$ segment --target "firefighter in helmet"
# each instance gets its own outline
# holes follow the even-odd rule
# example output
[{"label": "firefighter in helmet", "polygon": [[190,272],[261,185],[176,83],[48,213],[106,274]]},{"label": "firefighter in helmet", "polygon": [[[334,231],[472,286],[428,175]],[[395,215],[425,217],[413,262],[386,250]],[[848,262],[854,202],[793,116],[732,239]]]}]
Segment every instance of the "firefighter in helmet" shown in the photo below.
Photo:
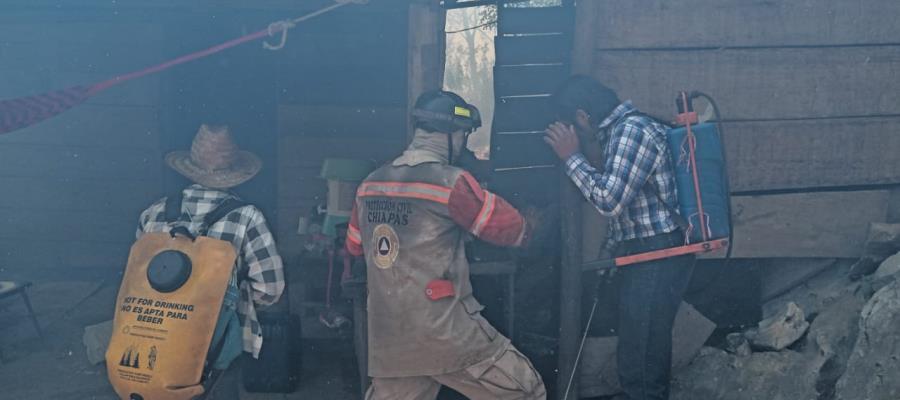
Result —
[{"label": "firefighter in helmet", "polygon": [[352,254],[365,257],[367,266],[368,304],[369,375],[374,378],[367,394],[368,400],[434,400],[443,384],[473,399],[546,399],[545,388],[541,378],[526,357],[481,316],[482,305],[473,297],[464,245],[472,236],[500,246],[521,247],[528,242],[535,224],[500,197],[483,189],[470,173],[454,165],[466,149],[467,136],[482,124],[478,110],[455,93],[444,91],[430,91],[419,96],[412,113],[416,133],[406,151],[396,159],[369,175],[360,186],[348,231],[347,248]]}]

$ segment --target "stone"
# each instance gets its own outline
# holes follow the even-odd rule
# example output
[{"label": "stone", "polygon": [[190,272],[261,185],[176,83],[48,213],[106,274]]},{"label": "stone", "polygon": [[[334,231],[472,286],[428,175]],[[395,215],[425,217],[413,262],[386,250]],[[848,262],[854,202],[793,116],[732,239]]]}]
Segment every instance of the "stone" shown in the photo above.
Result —
[{"label": "stone", "polygon": [[86,353],[88,360],[91,365],[99,364],[105,361],[105,354],[112,335],[113,325],[113,321],[111,320],[105,322],[85,327],[83,337],[83,343],[86,349]]},{"label": "stone", "polygon": [[741,357],[748,356],[753,353],[749,342],[745,335],[741,333],[731,333],[726,336],[726,349],[729,353],[734,354]]},{"label": "stone", "polygon": [[822,311],[812,322],[807,336],[804,351],[811,357],[817,359],[818,373],[816,384],[816,389],[822,399],[833,399],[835,388],[839,378],[847,371],[847,364],[857,340],[860,314],[866,302],[862,291],[855,293],[849,293],[841,297],[830,306]]},{"label": "stone", "polygon": [[892,400],[900,398],[900,380],[896,379],[898,370],[900,370],[900,332],[897,328],[900,324],[900,281],[894,281],[875,293],[863,308],[859,322],[859,331],[853,351],[847,364],[846,371],[837,383],[835,400],[855,400],[859,399],[876,400]]},{"label": "stone", "polygon": [[[617,337],[593,337],[586,340],[579,369],[580,389],[580,396],[586,397],[610,396],[620,393],[621,389],[617,374],[616,350],[617,342]],[[673,370],[681,369],[690,363],[715,329],[716,325],[707,319],[688,303],[682,302],[677,315],[673,329]]]},{"label": "stone", "polygon": [[871,281],[874,290],[878,290],[884,287],[897,278],[900,271],[900,252],[883,261],[875,272],[871,277]]},{"label": "stone", "polygon": [[715,348],[705,347],[689,366],[681,370],[676,370],[671,387],[670,400],[726,399],[731,400],[817,400],[818,396],[815,389],[816,379],[815,368],[810,368],[812,361],[808,356],[792,351],[754,353],[745,357],[739,357]]},{"label": "stone", "polygon": [[781,313],[760,322],[757,328],[749,331],[745,334],[754,347],[764,350],[780,351],[793,344],[805,334],[810,324],[806,321],[804,312],[796,303],[790,302]]},{"label": "stone", "polygon": [[900,224],[878,223],[871,223],[862,256],[851,268],[851,278],[856,279],[874,273],[881,263],[890,256],[900,251]]}]

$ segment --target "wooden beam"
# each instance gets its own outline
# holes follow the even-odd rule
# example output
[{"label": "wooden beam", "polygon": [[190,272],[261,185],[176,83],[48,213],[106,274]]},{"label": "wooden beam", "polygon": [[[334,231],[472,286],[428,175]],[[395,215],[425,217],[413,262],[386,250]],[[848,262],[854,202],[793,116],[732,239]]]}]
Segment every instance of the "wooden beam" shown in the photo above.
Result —
[{"label": "wooden beam", "polygon": [[809,46],[884,43],[897,43],[900,39],[900,26],[895,21],[900,12],[900,1],[863,1],[849,2],[844,0],[787,1],[705,0],[650,0],[637,2],[586,1],[599,10],[593,21],[598,48],[665,48],[688,47],[765,46]]},{"label": "wooden beam", "polygon": [[734,238],[733,256],[739,258],[783,257],[854,258],[861,256],[870,222],[886,222],[890,191],[859,191],[855,192],[828,192],[759,196],[739,196],[733,198]]},{"label": "wooden beam", "polygon": [[[732,256],[738,258],[856,258],[860,256],[868,233],[868,225],[873,222],[886,222],[890,195],[890,190],[872,191],[824,192],[753,196],[733,196],[734,240]],[[585,236],[602,237],[606,231],[604,225],[585,224]],[[712,256],[719,257],[725,256],[723,251]]]},{"label": "wooden beam", "polygon": [[578,379],[573,377],[576,373],[579,344],[582,328],[582,282],[581,211],[580,203],[583,195],[566,176],[561,176],[560,183],[562,209],[562,236],[563,242],[561,266],[560,293],[560,316],[559,349],[557,385],[557,399],[575,399],[579,399]]},{"label": "wooden beam", "polygon": [[575,19],[575,25],[573,41],[572,73],[577,74],[590,74],[593,63],[593,51],[596,47],[597,39],[597,32],[600,28],[599,26],[604,24],[598,23],[601,17],[601,1],[580,1],[577,5]]},{"label": "wooden beam", "polygon": [[[408,97],[407,116],[419,95],[429,90],[441,89],[443,87],[445,40],[445,10],[441,9],[437,2],[425,3],[414,3],[409,5],[408,46]],[[410,140],[414,132],[411,121],[407,122],[407,136]]]},{"label": "wooden beam", "polygon": [[[562,175],[560,179],[562,223],[562,251],[560,287],[560,320],[558,369],[556,398],[562,400],[579,399],[579,380],[576,376],[577,362],[582,325],[582,278],[581,265],[584,261],[582,248],[583,232],[582,208],[583,196],[566,175]],[[594,23],[593,19],[595,6],[592,1],[582,1],[577,3],[575,26],[570,57],[573,72],[587,74],[594,47],[589,44]]]},{"label": "wooden beam", "polygon": [[681,90],[698,90],[708,93],[716,99],[726,120],[818,118],[846,116],[900,115],[900,46],[877,47],[677,51],[612,51],[595,53],[593,75],[600,81],[615,89],[622,98],[633,99],[637,107],[648,113],[664,116],[674,115],[674,94]]}]

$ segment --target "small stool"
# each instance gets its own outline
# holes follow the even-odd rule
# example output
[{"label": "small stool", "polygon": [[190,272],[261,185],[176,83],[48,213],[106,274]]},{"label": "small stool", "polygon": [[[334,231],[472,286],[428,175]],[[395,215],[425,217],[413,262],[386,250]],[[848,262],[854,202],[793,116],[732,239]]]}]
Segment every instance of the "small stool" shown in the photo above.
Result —
[{"label": "small stool", "polygon": [[0,281],[0,300],[17,294],[21,295],[31,319],[38,333],[39,337],[43,339],[43,333],[38,322],[30,301],[26,291],[26,289],[32,286],[31,282]]}]

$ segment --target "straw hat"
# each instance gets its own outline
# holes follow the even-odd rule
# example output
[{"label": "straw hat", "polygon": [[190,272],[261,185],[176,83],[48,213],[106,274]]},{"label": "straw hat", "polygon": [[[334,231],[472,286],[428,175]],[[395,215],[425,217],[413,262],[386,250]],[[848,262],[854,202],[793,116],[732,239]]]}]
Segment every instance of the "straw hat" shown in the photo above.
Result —
[{"label": "straw hat", "polygon": [[209,126],[203,123],[194,139],[190,151],[175,151],[166,155],[166,161],[167,165],[194,182],[210,188],[223,189],[231,188],[249,180],[259,172],[262,166],[262,161],[255,154],[238,149],[232,138],[227,126]]}]

